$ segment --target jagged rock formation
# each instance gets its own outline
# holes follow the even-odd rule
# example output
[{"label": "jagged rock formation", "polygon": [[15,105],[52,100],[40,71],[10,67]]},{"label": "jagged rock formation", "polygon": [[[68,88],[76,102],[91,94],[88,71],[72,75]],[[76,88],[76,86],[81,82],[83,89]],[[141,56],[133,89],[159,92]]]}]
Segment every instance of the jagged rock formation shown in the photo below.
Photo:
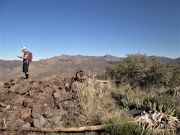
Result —
[{"label": "jagged rock formation", "polygon": [[[0,128],[8,127],[9,128],[34,127],[38,128],[43,127],[48,127],[53,128],[51,127],[71,126],[77,126],[72,124],[74,118],[79,115],[80,111],[80,107],[77,98],[77,93],[74,88],[73,82],[77,80],[83,80],[81,75],[77,75],[83,72],[78,72],[75,77],[71,78],[64,78],[64,79],[57,77],[51,78],[41,81],[28,81],[21,78],[12,79],[8,82],[4,84],[4,88],[0,92]],[[76,78],[76,80],[73,79]]]}]

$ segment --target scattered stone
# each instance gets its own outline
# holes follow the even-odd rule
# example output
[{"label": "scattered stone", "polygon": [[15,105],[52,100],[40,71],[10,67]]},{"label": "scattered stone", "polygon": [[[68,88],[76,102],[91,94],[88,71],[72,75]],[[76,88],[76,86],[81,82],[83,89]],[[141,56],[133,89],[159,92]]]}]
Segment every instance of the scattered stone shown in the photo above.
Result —
[{"label": "scattered stone", "polygon": [[31,113],[31,109],[29,108],[23,108],[20,113],[21,114],[21,118],[24,119],[26,119],[30,117]]},{"label": "scattered stone", "polygon": [[22,119],[18,119],[17,121],[16,119],[16,125],[17,127],[21,127],[25,124],[23,120]]},{"label": "scattered stone", "polygon": [[8,110],[11,108],[10,104],[9,106],[8,104],[5,109]]},{"label": "scattered stone", "polygon": [[56,103],[58,104],[65,101],[72,99],[72,95],[67,91],[65,90],[61,90],[63,91],[56,91],[54,94],[55,100],[56,98]]},{"label": "scattered stone", "polygon": [[87,76],[83,70],[82,69],[78,69],[76,73],[75,77],[73,77],[73,80],[83,82],[86,80],[87,80]]},{"label": "scattered stone", "polygon": [[61,96],[61,91],[59,90],[55,90],[54,94],[53,95],[55,99],[62,97]]},{"label": "scattered stone", "polygon": [[65,88],[67,91],[70,87],[70,84],[69,83],[65,83]]},{"label": "scattered stone", "polygon": [[1,102],[0,105],[0,107],[6,108],[8,106],[6,104]]},{"label": "scattered stone", "polygon": [[23,120],[28,123],[33,123],[34,119],[32,117],[28,117]]},{"label": "scattered stone", "polygon": [[10,81],[11,85],[15,85],[15,80],[14,79],[10,79]]},{"label": "scattered stone", "polygon": [[4,82],[4,88],[10,88],[11,87],[10,83],[6,82],[5,84]]},{"label": "scattered stone", "polygon": [[54,110],[48,107],[44,110],[46,111],[43,113],[43,117],[48,118],[52,117],[54,113],[53,111]]},{"label": "scattered stone", "polygon": [[28,123],[27,123],[21,127],[26,128],[28,128],[32,126]]},{"label": "scattered stone", "polygon": [[51,122],[52,121],[54,125],[58,125],[62,124],[62,114],[58,114],[56,115],[55,115],[51,118]]},{"label": "scattered stone", "polygon": [[32,108],[33,106],[33,100],[31,99],[26,99],[28,98],[25,99],[21,102],[23,102],[22,105],[23,103],[23,107],[27,107]]},{"label": "scattered stone", "polygon": [[43,127],[45,125],[46,121],[46,119],[42,116],[38,119],[34,119],[34,124],[33,122],[34,126],[34,127],[39,128]]}]

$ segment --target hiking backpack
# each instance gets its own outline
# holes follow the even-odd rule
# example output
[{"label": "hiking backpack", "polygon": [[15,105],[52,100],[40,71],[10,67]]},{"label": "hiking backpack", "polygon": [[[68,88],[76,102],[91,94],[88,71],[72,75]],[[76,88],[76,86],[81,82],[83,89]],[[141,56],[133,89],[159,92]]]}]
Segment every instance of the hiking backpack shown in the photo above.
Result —
[{"label": "hiking backpack", "polygon": [[32,62],[33,57],[32,52],[29,52],[29,61]]}]

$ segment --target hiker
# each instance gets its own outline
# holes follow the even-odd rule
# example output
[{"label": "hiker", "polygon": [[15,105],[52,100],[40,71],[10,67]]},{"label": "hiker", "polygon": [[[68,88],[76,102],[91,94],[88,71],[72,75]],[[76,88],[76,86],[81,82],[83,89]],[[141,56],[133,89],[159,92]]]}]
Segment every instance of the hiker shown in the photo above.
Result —
[{"label": "hiker", "polygon": [[28,73],[29,65],[30,61],[31,63],[32,57],[32,53],[28,51],[29,50],[25,47],[22,47],[21,50],[24,54],[23,58],[22,56],[19,56],[17,57],[23,59],[23,71],[25,74],[25,78],[23,79],[28,79],[29,77],[29,71]]}]

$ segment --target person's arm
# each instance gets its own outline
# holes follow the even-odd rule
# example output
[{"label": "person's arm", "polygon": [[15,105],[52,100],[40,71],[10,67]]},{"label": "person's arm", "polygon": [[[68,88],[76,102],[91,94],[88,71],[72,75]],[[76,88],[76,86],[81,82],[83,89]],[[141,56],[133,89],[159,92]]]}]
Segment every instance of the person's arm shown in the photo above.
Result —
[{"label": "person's arm", "polygon": [[18,58],[25,59],[29,58],[28,57],[28,55],[24,55],[26,56],[21,57],[23,56],[18,56]]}]

